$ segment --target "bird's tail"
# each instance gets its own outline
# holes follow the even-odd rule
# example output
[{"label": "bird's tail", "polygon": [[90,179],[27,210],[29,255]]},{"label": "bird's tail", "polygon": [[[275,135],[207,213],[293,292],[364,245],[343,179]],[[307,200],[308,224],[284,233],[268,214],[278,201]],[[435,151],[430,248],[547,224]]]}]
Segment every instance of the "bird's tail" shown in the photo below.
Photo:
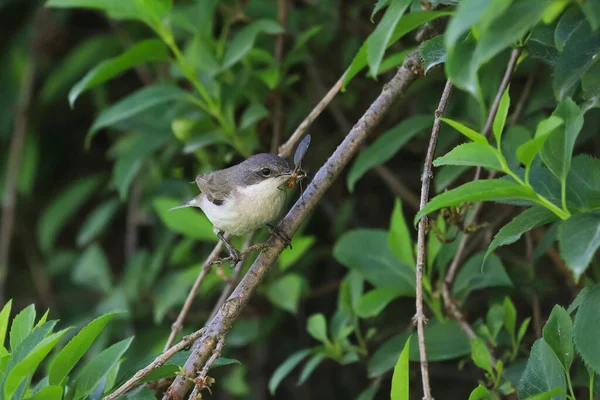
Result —
[{"label": "bird's tail", "polygon": [[172,211],[178,209],[184,208],[197,206],[197,200],[196,198],[192,198],[192,199],[186,201],[177,206],[171,208],[167,211]]}]

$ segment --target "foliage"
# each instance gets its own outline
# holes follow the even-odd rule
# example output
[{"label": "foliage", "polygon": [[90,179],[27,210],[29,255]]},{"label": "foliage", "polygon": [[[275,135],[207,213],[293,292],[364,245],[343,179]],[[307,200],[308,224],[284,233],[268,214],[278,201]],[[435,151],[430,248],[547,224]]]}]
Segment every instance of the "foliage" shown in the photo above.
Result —
[{"label": "foliage", "polygon": [[[217,239],[207,218],[196,209],[168,210],[199,193],[191,182],[196,174],[227,167],[255,153],[273,151],[284,142],[334,83],[343,76],[341,92],[310,127],[313,143],[303,164],[313,175],[411,52],[418,52],[423,74],[382,120],[373,135],[293,238],[293,246],[283,252],[226,338],[226,350],[241,361],[220,357],[214,366],[236,364],[215,373],[214,397],[255,398],[267,391],[279,398],[420,399],[419,338],[411,322],[417,290],[416,270],[423,268],[423,301],[428,319],[423,338],[430,366],[441,361],[471,384],[452,382],[431,372],[434,398],[497,399],[512,395],[522,399],[591,399],[600,392],[600,347],[594,335],[600,322],[600,168],[597,127],[600,120],[600,9],[594,1],[554,0],[407,0],[294,2],[258,0],[45,0],[41,22],[34,18],[36,1],[0,1],[0,25],[7,27],[0,44],[0,82],[3,89],[0,118],[0,194],[8,193],[11,147],[23,114],[27,126],[15,188],[17,206],[3,205],[3,214],[15,212],[8,267],[0,265],[0,277],[8,280],[0,292],[18,304],[45,304],[68,325],[84,326],[75,334],[36,314],[34,305],[16,311],[9,301],[0,312],[0,398],[63,399],[100,398],[135,374],[162,352],[168,333]],[[236,271],[216,266],[206,276],[177,338],[203,326]],[[418,196],[430,133],[441,122],[434,162],[431,198],[420,211]],[[173,378],[190,353],[184,350],[145,378],[143,383]],[[416,224],[427,216],[424,265],[418,266]],[[439,98],[446,79],[455,87],[445,115],[437,122]],[[508,87],[499,91],[508,60],[518,56]],[[154,391],[142,386],[126,396],[131,399],[154,399]],[[31,100],[22,95],[30,66],[35,69]],[[240,272],[244,275],[255,254],[250,252]],[[266,231],[258,231],[254,242],[266,240]],[[300,195],[288,191],[288,206]],[[320,390],[325,375],[331,392]],[[239,249],[245,238],[232,238]],[[456,321],[455,306],[464,320]]]}]

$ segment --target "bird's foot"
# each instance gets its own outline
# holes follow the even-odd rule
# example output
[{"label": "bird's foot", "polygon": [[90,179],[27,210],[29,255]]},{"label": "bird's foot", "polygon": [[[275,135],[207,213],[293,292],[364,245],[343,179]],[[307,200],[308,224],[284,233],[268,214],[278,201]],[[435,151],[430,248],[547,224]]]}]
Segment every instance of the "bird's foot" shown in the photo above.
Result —
[{"label": "bird's foot", "polygon": [[235,267],[238,263],[242,261],[242,256],[240,252],[234,248],[230,248],[232,249],[229,249],[230,254],[231,262],[230,268],[235,268]]},{"label": "bird's foot", "polygon": [[284,232],[282,228],[280,228],[279,224],[275,225],[269,223],[269,224],[266,225],[269,227],[270,232],[274,235],[285,244],[285,247],[288,247],[292,250],[291,239],[287,234],[288,233]]}]

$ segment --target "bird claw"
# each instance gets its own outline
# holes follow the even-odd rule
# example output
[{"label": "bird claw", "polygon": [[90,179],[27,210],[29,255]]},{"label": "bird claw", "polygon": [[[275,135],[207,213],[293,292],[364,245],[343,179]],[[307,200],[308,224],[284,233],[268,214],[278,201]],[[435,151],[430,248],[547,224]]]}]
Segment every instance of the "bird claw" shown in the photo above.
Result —
[{"label": "bird claw", "polygon": [[231,263],[230,268],[235,268],[235,267],[238,263],[242,261],[242,257],[239,251],[235,249],[230,249],[230,253]]},{"label": "bird claw", "polygon": [[285,245],[285,247],[289,247],[292,250],[291,239],[278,225],[268,224],[267,225],[269,228],[270,232],[283,242]]}]

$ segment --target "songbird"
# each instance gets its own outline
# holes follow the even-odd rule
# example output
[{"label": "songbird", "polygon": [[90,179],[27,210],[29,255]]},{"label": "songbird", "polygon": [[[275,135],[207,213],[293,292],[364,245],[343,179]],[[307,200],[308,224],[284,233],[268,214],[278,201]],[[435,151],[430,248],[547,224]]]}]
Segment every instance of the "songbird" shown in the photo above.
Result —
[{"label": "songbird", "polygon": [[186,207],[198,207],[203,211],[213,226],[213,230],[229,251],[233,268],[241,259],[240,252],[231,245],[225,238],[226,233],[235,236],[240,236],[264,226],[269,226],[272,232],[289,245],[290,239],[272,223],[278,219],[282,212],[286,197],[285,190],[292,177],[296,180],[301,180],[306,176],[305,172],[296,168],[292,168],[285,159],[273,154],[262,153],[254,155],[242,162],[231,167],[196,176],[195,181],[201,193],[192,199],[170,210]]}]

